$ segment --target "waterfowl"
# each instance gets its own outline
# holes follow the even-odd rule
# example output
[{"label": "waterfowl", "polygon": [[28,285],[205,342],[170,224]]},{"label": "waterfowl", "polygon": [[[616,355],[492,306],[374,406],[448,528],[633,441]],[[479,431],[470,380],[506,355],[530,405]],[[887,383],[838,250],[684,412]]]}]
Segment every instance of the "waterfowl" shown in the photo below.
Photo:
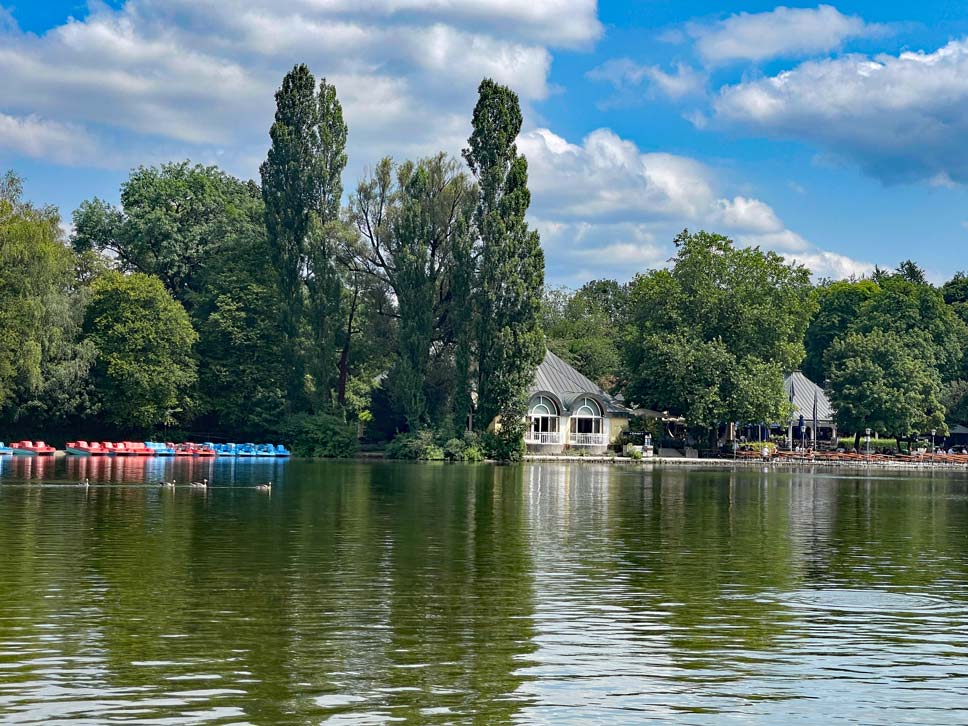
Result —
[{"label": "waterfowl", "polygon": [[207,477],[200,482],[191,482],[191,486],[197,488],[208,488],[208,482]]},{"label": "waterfowl", "polygon": [[256,488],[259,491],[271,492],[272,484],[271,480],[269,482],[262,484],[257,485]]},{"label": "waterfowl", "polygon": [[81,487],[89,488],[90,485],[89,478],[85,478],[83,482],[78,483],[78,486],[83,486]]},{"label": "waterfowl", "polygon": [[173,481],[163,481],[160,485],[166,488],[174,488],[176,484],[176,480],[171,480]]}]

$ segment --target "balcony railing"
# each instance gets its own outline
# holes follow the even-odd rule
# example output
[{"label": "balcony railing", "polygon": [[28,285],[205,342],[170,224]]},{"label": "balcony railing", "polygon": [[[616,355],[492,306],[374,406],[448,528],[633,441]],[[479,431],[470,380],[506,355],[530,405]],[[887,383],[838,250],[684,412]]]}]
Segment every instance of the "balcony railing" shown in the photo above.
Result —
[{"label": "balcony railing", "polygon": [[525,444],[554,445],[562,443],[562,432],[539,432],[527,431],[525,435]]},{"label": "balcony railing", "polygon": [[571,433],[569,437],[569,444],[573,446],[608,446],[608,438],[606,434],[602,433]]}]

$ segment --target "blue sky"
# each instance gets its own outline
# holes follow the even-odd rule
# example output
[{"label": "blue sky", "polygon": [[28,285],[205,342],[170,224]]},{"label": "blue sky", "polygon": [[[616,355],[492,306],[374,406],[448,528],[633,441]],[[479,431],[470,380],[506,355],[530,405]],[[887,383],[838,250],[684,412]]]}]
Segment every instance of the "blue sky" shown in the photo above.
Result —
[{"label": "blue sky", "polygon": [[400,159],[443,151],[458,153],[466,136],[478,79],[489,75],[514,87],[522,98],[526,123],[519,142],[531,165],[532,221],[542,233],[550,283],[575,286],[592,277],[628,278],[671,257],[673,235],[683,227],[712,229],[800,260],[821,276],[841,277],[915,258],[937,282],[968,266],[961,251],[968,240],[968,8],[957,2],[861,2],[783,6],[761,2],[711,4],[690,1],[594,2],[587,0],[247,0],[203,4],[193,0],[117,0],[87,3],[74,0],[0,0],[0,165],[23,175],[30,198],[59,205],[67,223],[78,202],[96,195],[116,202],[120,183],[134,166],[188,158],[252,178],[265,151],[274,90],[287,69],[301,61],[336,84],[350,128],[347,189],[385,154]]}]

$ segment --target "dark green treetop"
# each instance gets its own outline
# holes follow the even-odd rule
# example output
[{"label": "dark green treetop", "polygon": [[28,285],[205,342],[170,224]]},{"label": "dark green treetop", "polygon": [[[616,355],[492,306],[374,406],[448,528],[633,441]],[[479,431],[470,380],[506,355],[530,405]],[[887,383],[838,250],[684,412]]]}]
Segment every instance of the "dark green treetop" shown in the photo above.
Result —
[{"label": "dark green treetop", "polygon": [[544,355],[544,339],[540,326],[541,304],[544,281],[544,258],[537,232],[529,229],[525,217],[531,200],[527,184],[527,162],[517,151],[515,140],[521,128],[522,118],[517,94],[487,78],[479,85],[479,97],[473,113],[473,130],[463,155],[477,180],[480,191],[475,215],[476,231],[480,241],[478,292],[476,296],[478,321],[477,345],[478,359],[478,424],[485,426],[500,415],[503,435],[510,441],[520,439],[526,392]]}]

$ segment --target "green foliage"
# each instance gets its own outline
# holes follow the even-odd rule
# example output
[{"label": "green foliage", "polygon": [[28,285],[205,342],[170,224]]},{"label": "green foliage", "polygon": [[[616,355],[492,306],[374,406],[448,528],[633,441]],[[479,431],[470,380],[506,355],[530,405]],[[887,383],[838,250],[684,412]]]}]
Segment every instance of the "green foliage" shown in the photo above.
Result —
[{"label": "green foliage", "polygon": [[[885,449],[894,450],[898,447],[896,439],[888,438],[876,438],[872,436],[870,443],[870,449],[872,452]],[[855,445],[855,436],[843,437],[838,438],[838,445],[847,450],[853,449]],[[862,434],[860,441],[859,453],[865,453],[867,450],[867,443]]]},{"label": "green foliage", "polygon": [[121,186],[121,209],[96,198],[82,203],[74,214],[73,246],[79,253],[93,251],[112,254],[120,270],[139,272],[159,277],[172,295],[191,311],[206,284],[208,262],[226,253],[225,246],[238,238],[259,235],[261,207],[257,187],[229,176],[218,168],[193,165],[186,161],[154,167],[138,167]]},{"label": "green foliage", "polygon": [[399,434],[389,443],[386,449],[386,455],[392,459],[398,459],[432,461],[442,461],[445,457],[444,449],[437,443],[435,432],[427,428],[412,432]]},{"label": "green foliage", "polygon": [[372,175],[361,182],[352,203],[354,219],[366,242],[354,261],[394,292],[399,316],[397,355],[387,381],[387,388],[399,412],[403,414],[411,430],[439,421],[451,413],[455,388],[455,357],[462,372],[462,408],[469,403],[469,362],[467,297],[472,273],[468,226],[474,203],[474,188],[456,162],[441,154],[415,163],[406,162],[396,167],[390,159],[384,159]]},{"label": "green foliage", "polygon": [[857,320],[850,327],[851,331],[861,333],[877,331],[893,332],[910,343],[928,366],[934,368],[945,382],[957,378],[960,372],[964,348],[968,343],[968,328],[945,302],[942,293],[931,285],[913,281],[899,274],[883,277],[879,284],[880,293],[873,296],[861,306]]},{"label": "green foliage", "polygon": [[963,322],[968,323],[968,276],[964,272],[958,271],[953,277],[941,287],[941,293],[946,304],[950,305],[955,313]]},{"label": "green foliage", "polygon": [[867,302],[877,296],[882,290],[873,280],[863,279],[857,280],[826,282],[815,288],[812,294],[817,311],[806,331],[805,338],[806,356],[802,368],[807,377],[820,384],[828,377],[823,358],[826,351],[834,340],[852,328],[861,317],[861,310]]},{"label": "green foliage", "polygon": [[628,322],[623,343],[623,356],[627,373],[626,395],[642,405],[683,415],[694,426],[709,428],[726,421],[781,421],[788,411],[781,380],[803,358],[803,335],[814,309],[808,270],[797,264],[788,264],[779,255],[754,248],[736,248],[728,238],[704,232],[693,234],[684,232],[676,238],[678,252],[671,270],[654,270],[636,277],[629,287]]},{"label": "green foliage", "polygon": [[342,287],[335,266],[337,240],[341,235],[338,222],[339,203],[342,192],[341,175],[347,160],[344,150],[347,131],[334,87],[322,80],[317,94],[316,80],[306,66],[299,64],[286,75],[276,95],[275,120],[270,130],[271,144],[266,161],[260,167],[267,233],[283,301],[281,320],[288,377],[289,403],[298,402],[304,395],[304,352],[298,342],[308,296],[312,340],[310,370],[317,374],[317,390],[326,399],[332,378],[331,369]]},{"label": "green foliage", "polygon": [[542,310],[542,325],[549,349],[606,390],[614,388],[617,374],[622,365],[620,345],[621,335],[624,328],[628,296],[628,288],[612,280],[596,280],[585,284],[574,295],[562,288],[546,290]]},{"label": "green foliage", "polygon": [[525,393],[546,350],[540,326],[541,303],[544,280],[544,258],[537,232],[529,229],[525,219],[530,202],[530,193],[527,187],[527,161],[518,152],[514,142],[520,130],[522,119],[518,97],[508,88],[486,78],[479,86],[479,97],[473,113],[473,130],[463,155],[479,184],[478,202],[474,217],[481,242],[479,285],[477,296],[478,328],[478,421],[485,426],[499,415],[510,430],[501,437],[513,436],[526,407]]},{"label": "green foliage", "polygon": [[964,425],[968,423],[968,380],[956,380],[944,384],[942,388],[941,402],[945,409],[948,421]]},{"label": "green foliage", "polygon": [[297,456],[323,458],[350,458],[358,452],[359,444],[355,434],[355,426],[347,423],[339,416],[325,413],[309,414],[305,412],[288,416],[277,429],[279,435],[288,442],[293,453]]},{"label": "green foliage", "polygon": [[525,426],[523,422],[520,426],[503,426],[497,431],[486,431],[481,434],[481,447],[487,459],[503,462],[516,462],[522,460],[526,452],[526,446],[523,439]]},{"label": "green foliage", "polygon": [[191,408],[190,394],[197,379],[196,366],[192,352],[197,336],[184,309],[166,290],[160,279],[140,273],[124,275],[118,272],[108,272],[92,284],[92,297],[85,314],[84,329],[97,349],[97,358],[94,368],[94,381],[105,417],[120,428],[144,430],[187,418]]},{"label": "green foliage", "polygon": [[335,352],[341,326],[341,306],[344,283],[338,260],[342,251],[350,242],[350,229],[340,218],[340,203],[343,190],[341,176],[347,162],[345,148],[348,129],[343,119],[341,103],[337,99],[335,87],[322,79],[318,94],[318,117],[316,122],[319,138],[316,168],[319,200],[315,212],[313,229],[307,242],[306,262],[307,313],[310,323],[310,344],[308,348],[308,369],[314,377],[317,405],[328,405],[337,377]]},{"label": "green foliage", "polygon": [[484,453],[481,447],[480,439],[475,432],[466,432],[462,438],[452,438],[447,441],[443,448],[445,458],[449,461],[479,462],[484,460]]},{"label": "green foliage", "polygon": [[75,233],[72,241],[80,259],[77,271],[82,280],[96,279],[110,259],[99,255],[108,252],[123,271],[138,271],[158,276],[171,294],[185,306],[201,339],[196,349],[200,384],[195,407],[207,430],[224,430],[235,435],[261,435],[271,430],[285,405],[285,389],[278,324],[280,305],[276,278],[267,262],[271,256],[266,240],[262,199],[257,185],[235,179],[218,169],[185,162],[135,170],[121,188],[122,209],[116,209],[98,200],[83,203],[75,214]]},{"label": "green foliage", "polygon": [[247,434],[257,436],[272,429],[285,410],[285,389],[278,351],[281,344],[276,318],[272,314],[276,300],[275,290],[240,276],[236,285],[215,297],[210,304],[210,311],[201,326],[200,386],[203,397],[201,408],[212,416],[218,426],[236,435]]},{"label": "green foliage", "polygon": [[57,211],[52,208],[36,208],[23,200],[20,178],[8,172],[0,181],[0,410],[8,420],[20,422],[23,426],[46,426],[91,412],[95,407],[90,395],[89,372],[93,357],[93,346],[80,338],[80,323],[83,317],[87,291],[78,285],[75,278],[76,258],[62,242]]},{"label": "green foliage", "polygon": [[849,333],[836,339],[826,354],[825,363],[829,371],[831,386],[831,400],[835,407],[838,427],[845,431],[861,431],[868,427],[879,432],[892,434],[899,438],[907,438],[932,428],[944,430],[944,411],[941,401],[941,377],[923,356],[923,337],[916,335],[905,336],[892,331],[874,330],[867,333]]}]

